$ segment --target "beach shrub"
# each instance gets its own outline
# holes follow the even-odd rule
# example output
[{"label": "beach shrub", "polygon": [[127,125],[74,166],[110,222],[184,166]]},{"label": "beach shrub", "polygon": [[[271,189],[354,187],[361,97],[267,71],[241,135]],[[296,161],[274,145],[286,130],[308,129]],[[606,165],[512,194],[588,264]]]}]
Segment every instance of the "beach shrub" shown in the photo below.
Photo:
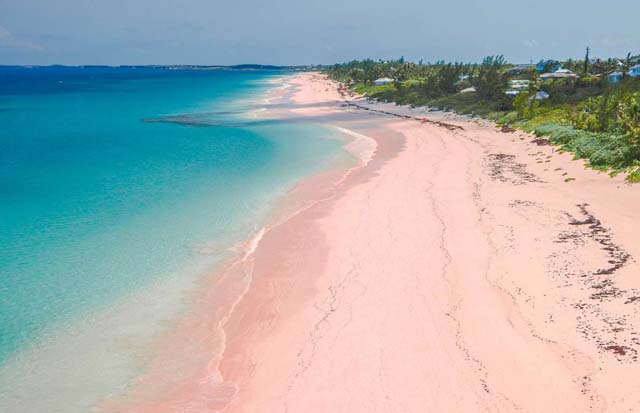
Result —
[{"label": "beach shrub", "polygon": [[513,102],[513,106],[517,113],[519,120],[527,119],[531,119],[535,117],[538,109],[540,106],[540,101],[535,99],[534,100],[535,92],[521,92],[514,98]]},{"label": "beach shrub", "polygon": [[631,145],[640,145],[640,94],[632,94],[625,100],[619,103],[617,108],[619,121],[624,132]]},{"label": "beach shrub", "polygon": [[508,112],[493,112],[487,115],[488,118],[499,124],[504,125],[510,125],[518,121],[519,117],[517,111],[512,111]]},{"label": "beach shrub", "polygon": [[562,150],[573,152],[576,159],[586,159],[590,167],[603,170],[611,168],[615,171],[621,171],[633,166],[640,158],[640,153],[637,146],[630,145],[626,136],[612,133],[597,133],[576,129],[569,125],[564,125],[548,123],[539,126],[533,131],[538,136],[546,136],[553,143],[561,146]]},{"label": "beach shrub", "polygon": [[626,87],[622,87],[605,92],[600,96],[590,98],[585,102],[583,110],[575,117],[574,123],[577,128],[595,132],[607,131],[625,133],[629,136],[631,140],[636,139],[640,134],[640,92],[633,91]]},{"label": "beach shrub", "polygon": [[523,119],[527,118],[527,114],[530,101],[529,100],[529,93],[522,92],[515,97],[513,101],[513,106],[517,113],[517,119]]},{"label": "beach shrub", "polygon": [[508,86],[508,76],[504,70],[506,62],[502,55],[485,57],[471,81],[476,89],[478,95],[481,99],[490,100],[498,102],[508,102],[505,92]]},{"label": "beach shrub", "polygon": [[639,183],[640,181],[640,168],[637,168],[631,172],[627,177],[627,181],[631,183]]}]

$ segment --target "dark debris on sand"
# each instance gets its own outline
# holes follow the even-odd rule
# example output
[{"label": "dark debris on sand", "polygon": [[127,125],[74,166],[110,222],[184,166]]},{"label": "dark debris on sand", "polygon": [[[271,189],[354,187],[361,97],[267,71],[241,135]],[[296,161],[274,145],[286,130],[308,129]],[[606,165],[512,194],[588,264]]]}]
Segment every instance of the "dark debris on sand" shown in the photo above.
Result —
[{"label": "dark debris on sand", "polygon": [[611,233],[593,213],[589,211],[588,204],[577,204],[579,218],[567,213],[569,229],[560,233],[555,242],[569,244],[575,248],[579,248],[589,243],[597,243],[606,257],[603,265],[593,268],[580,268],[574,263],[570,263],[566,266],[567,272],[562,275],[576,279],[585,293],[584,298],[571,305],[579,311],[578,322],[578,331],[585,337],[595,342],[602,353],[612,354],[619,362],[637,362],[640,345],[640,334],[637,326],[630,324],[627,313],[612,313],[618,304],[626,305],[636,303],[640,304],[640,292],[632,289],[626,290],[616,284],[616,275],[633,257],[621,246],[615,243]]},{"label": "dark debris on sand", "polygon": [[419,121],[422,123],[431,124],[444,128],[448,130],[465,130],[462,126],[452,124],[440,121],[436,121],[432,120],[422,117],[418,117],[400,114],[395,113],[377,109],[373,109],[368,107],[362,106],[352,102],[345,102],[347,107],[353,107],[357,109],[386,115],[404,119],[411,119]]},{"label": "dark debris on sand", "polygon": [[491,178],[496,181],[514,184],[515,185],[524,185],[528,183],[542,183],[545,182],[532,173],[526,170],[526,164],[515,162],[516,156],[502,153],[488,154],[489,168],[489,174]]},{"label": "dark debris on sand", "polygon": [[546,146],[550,145],[550,143],[549,139],[542,138],[538,138],[531,141],[531,143],[533,143],[539,146]]}]

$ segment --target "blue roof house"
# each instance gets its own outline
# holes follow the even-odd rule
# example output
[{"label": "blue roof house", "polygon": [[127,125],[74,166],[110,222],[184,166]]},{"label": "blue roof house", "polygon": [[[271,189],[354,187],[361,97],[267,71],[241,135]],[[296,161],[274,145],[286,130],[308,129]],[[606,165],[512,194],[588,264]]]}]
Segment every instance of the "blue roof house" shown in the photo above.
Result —
[{"label": "blue roof house", "polygon": [[628,73],[629,76],[634,77],[640,77],[640,64],[631,67],[629,72]]}]

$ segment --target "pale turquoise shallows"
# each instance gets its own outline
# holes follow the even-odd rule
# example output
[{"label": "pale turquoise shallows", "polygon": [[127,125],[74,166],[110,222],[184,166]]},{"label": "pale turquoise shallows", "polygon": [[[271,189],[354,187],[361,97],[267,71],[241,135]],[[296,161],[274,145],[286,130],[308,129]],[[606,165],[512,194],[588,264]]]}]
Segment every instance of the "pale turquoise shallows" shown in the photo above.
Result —
[{"label": "pale turquoise shallows", "polygon": [[275,199],[303,177],[321,170],[343,154],[338,141],[326,138],[331,132],[317,125],[281,122],[251,122],[250,111],[260,107],[262,96],[280,72],[166,70],[162,68],[0,68],[0,365],[11,362],[35,345],[46,347],[47,340],[74,323],[106,308],[127,296],[179,277],[194,277],[193,271],[223,255],[229,246],[249,236],[260,227]]}]

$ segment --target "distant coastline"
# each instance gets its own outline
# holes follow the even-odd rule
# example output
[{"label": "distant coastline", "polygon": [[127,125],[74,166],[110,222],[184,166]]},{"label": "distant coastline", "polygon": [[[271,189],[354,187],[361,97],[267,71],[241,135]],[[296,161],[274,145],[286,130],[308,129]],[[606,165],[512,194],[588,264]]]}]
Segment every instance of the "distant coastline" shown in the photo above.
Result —
[{"label": "distant coastline", "polygon": [[322,69],[325,66],[315,65],[297,65],[291,66],[273,65],[251,64],[227,65],[69,65],[52,64],[48,65],[0,65],[0,68],[91,68],[96,69],[101,68],[105,69],[122,68],[126,69],[147,68],[153,68],[175,70],[254,70],[258,71],[262,70],[295,71],[310,71]]}]

